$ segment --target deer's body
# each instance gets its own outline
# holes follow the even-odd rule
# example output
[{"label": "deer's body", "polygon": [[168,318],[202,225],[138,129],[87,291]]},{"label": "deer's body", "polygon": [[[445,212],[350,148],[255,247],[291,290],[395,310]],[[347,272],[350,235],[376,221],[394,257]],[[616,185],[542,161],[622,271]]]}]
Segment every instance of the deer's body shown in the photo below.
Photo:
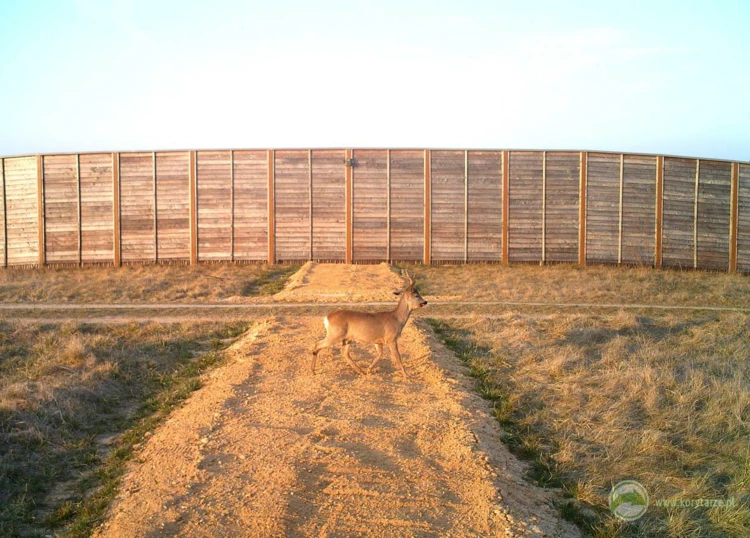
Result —
[{"label": "deer's body", "polygon": [[414,287],[413,280],[407,275],[409,282],[405,290],[398,293],[401,297],[394,311],[371,313],[347,310],[341,310],[335,311],[325,316],[324,323],[327,333],[326,338],[317,343],[313,350],[312,371],[314,375],[317,356],[319,351],[339,343],[343,346],[342,353],[345,359],[359,375],[364,373],[361,369],[352,359],[349,353],[349,344],[354,341],[367,344],[374,344],[379,354],[368,367],[369,374],[382,357],[384,344],[388,346],[402,373],[406,379],[406,374],[397,345],[397,340],[413,309],[424,307],[428,303],[422,298]]}]

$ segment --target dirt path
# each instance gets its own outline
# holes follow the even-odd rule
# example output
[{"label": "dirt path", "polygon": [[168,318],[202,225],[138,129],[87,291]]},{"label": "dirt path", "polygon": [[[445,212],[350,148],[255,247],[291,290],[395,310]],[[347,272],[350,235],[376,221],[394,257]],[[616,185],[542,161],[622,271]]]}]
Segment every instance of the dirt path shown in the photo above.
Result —
[{"label": "dirt path", "polygon": [[[319,316],[280,315],[259,320],[230,350],[230,362],[212,373],[207,382],[148,439],[132,464],[106,523],[95,534],[100,537],[143,536],[343,536],[578,536],[576,529],[561,521],[552,505],[553,493],[533,487],[522,479],[524,468],[499,442],[500,430],[454,359],[429,333],[409,322],[399,343],[410,380],[404,383],[387,358],[374,375],[358,377],[337,355],[321,354],[318,376],[309,374],[310,346],[325,333]],[[370,351],[358,347],[354,356],[363,362]]]}]

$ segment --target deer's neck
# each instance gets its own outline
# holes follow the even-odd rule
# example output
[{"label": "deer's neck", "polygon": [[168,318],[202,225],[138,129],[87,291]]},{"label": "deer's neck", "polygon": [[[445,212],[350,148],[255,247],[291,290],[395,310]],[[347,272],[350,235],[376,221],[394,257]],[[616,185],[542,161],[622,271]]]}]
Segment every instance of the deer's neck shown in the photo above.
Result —
[{"label": "deer's neck", "polygon": [[396,308],[393,312],[394,316],[401,325],[403,327],[407,322],[411,312],[411,310],[408,305],[405,296],[402,296]]}]

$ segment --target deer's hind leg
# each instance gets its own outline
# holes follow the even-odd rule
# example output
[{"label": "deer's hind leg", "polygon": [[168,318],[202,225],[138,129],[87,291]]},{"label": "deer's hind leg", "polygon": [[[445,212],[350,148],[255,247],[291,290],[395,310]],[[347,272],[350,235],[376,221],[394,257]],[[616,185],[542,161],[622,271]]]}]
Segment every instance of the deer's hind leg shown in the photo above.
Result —
[{"label": "deer's hind leg", "polygon": [[326,338],[317,342],[312,351],[312,357],[311,368],[312,374],[316,374],[316,366],[317,356],[319,352],[323,349],[329,348],[333,346],[337,341],[333,338],[332,339],[330,334],[326,334]]},{"label": "deer's hind leg", "polygon": [[377,343],[375,344],[374,344],[377,352],[377,356],[376,357],[369,366],[367,372],[368,374],[372,372],[376,364],[382,359],[383,355],[383,344]]},{"label": "deer's hind leg", "polygon": [[342,348],[342,355],[347,362],[358,374],[363,375],[364,373],[360,367],[354,362],[351,356],[349,347],[352,341],[344,339],[342,342],[343,347]]}]

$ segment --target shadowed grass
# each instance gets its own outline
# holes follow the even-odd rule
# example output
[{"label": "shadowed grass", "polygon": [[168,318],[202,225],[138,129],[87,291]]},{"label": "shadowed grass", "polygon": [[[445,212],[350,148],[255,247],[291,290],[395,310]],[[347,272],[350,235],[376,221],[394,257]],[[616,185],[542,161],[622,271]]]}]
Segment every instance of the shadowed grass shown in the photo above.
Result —
[{"label": "shadowed grass", "polygon": [[[495,414],[507,433],[505,441],[515,453],[532,460],[530,475],[540,485],[562,486],[568,498],[561,508],[562,514],[597,536],[749,536],[750,532],[750,342],[750,315],[744,313],[643,315],[622,311],[602,314],[519,313],[509,312],[500,319],[465,319],[430,323],[437,334],[468,366],[479,382],[481,392],[495,404]],[[625,479],[635,479],[645,485],[652,500],[644,518],[626,525],[610,515],[607,498],[613,484]],[[732,507],[657,507],[655,500],[734,499]]]},{"label": "shadowed grass", "polygon": [[200,386],[200,374],[220,361],[223,355],[217,352],[227,341],[244,331],[246,324],[133,324],[108,327],[70,324],[31,326],[0,323],[0,536],[44,536],[74,522],[69,532],[74,536],[87,536],[114,494],[120,475],[136,444],[183,399]]}]

